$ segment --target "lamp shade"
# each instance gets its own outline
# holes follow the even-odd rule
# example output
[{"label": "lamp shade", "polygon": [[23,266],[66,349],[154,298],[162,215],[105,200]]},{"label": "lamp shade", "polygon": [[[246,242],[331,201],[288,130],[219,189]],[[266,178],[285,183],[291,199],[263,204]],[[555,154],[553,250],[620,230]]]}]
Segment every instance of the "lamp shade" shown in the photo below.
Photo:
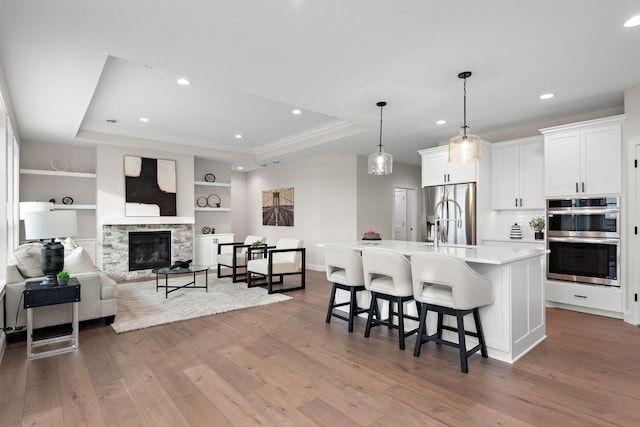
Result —
[{"label": "lamp shade", "polygon": [[51,239],[75,236],[77,233],[77,221],[76,212],[72,210],[52,211],[28,212],[24,213],[25,227],[25,238],[28,240]]},{"label": "lamp shade", "polygon": [[474,135],[462,133],[450,139],[449,146],[449,163],[455,166],[463,166],[474,162],[480,159],[482,142],[480,138]]},{"label": "lamp shade", "polygon": [[47,202],[34,201],[30,202],[20,202],[19,205],[20,219],[23,220],[25,219],[25,214],[28,212],[35,212],[50,211],[54,209],[54,204],[51,202]]},{"label": "lamp shade", "polygon": [[369,155],[368,161],[368,173],[372,175],[387,175],[392,173],[393,159],[391,154],[380,150]]}]

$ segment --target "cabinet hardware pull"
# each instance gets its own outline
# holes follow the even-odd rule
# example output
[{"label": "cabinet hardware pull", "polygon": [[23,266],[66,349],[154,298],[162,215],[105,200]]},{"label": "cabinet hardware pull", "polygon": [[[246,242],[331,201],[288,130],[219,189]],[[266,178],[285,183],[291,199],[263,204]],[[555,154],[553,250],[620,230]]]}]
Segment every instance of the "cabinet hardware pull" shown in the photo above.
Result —
[{"label": "cabinet hardware pull", "polygon": [[578,182],[574,183],[576,184],[576,193],[580,192],[579,191]]},{"label": "cabinet hardware pull", "polygon": [[574,297],[587,299],[588,297],[583,295],[579,295],[575,294]]},{"label": "cabinet hardware pull", "polygon": [[582,192],[585,192],[585,185],[583,181],[582,184]]},{"label": "cabinet hardware pull", "polygon": [[522,197],[521,199],[520,197],[520,207],[523,207]]},{"label": "cabinet hardware pull", "polygon": [[518,200],[519,199],[515,198],[515,207],[519,206],[518,205]]},{"label": "cabinet hardware pull", "polygon": [[447,182],[447,174],[443,174],[443,181],[446,182]]}]

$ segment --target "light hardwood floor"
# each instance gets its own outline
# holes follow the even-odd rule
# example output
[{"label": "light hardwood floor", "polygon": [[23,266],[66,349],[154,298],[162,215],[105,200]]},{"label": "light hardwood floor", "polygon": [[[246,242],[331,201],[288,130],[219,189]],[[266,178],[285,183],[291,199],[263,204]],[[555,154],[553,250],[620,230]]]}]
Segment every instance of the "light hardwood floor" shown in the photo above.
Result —
[{"label": "light hardwood floor", "polygon": [[329,325],[324,320],[330,287],[323,273],[308,271],[307,290],[291,292],[292,301],[217,315],[116,335],[109,326],[88,325],[81,329],[79,351],[26,362],[26,342],[10,343],[0,368],[0,425],[91,426],[202,426],[247,425],[292,426],[321,425],[334,426],[519,425],[559,426],[572,425],[640,425],[640,329],[622,321],[556,309],[547,309],[548,338],[514,365],[474,356],[470,358],[470,374],[460,373],[456,349],[426,344],[419,359],[412,356],[414,337],[408,338],[406,351],[398,351],[396,331],[377,327],[368,339],[363,337],[364,321],[359,319],[353,334],[347,333],[346,322],[334,318]]}]

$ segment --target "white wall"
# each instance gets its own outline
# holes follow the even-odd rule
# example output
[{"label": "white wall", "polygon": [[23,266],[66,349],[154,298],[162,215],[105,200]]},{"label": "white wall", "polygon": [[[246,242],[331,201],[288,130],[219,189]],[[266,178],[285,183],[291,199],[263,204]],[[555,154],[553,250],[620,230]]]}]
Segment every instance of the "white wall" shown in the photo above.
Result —
[{"label": "white wall", "polygon": [[[416,214],[420,219],[419,210],[422,204],[421,177],[421,167],[402,164],[394,162],[392,174],[384,176],[368,175],[368,159],[364,157],[358,157],[357,192],[357,227],[355,236],[358,240],[368,231],[372,230],[380,233],[383,239],[390,240],[394,238],[393,225],[394,191],[396,187],[412,188],[416,190],[418,212]],[[419,219],[418,224],[417,236],[422,236],[422,227]]]},{"label": "white wall", "polygon": [[194,194],[194,156],[190,154],[165,153],[143,148],[131,148],[116,146],[98,145],[96,149],[97,218],[112,217],[125,217],[125,202],[124,193],[125,185],[123,164],[125,155],[141,156],[151,158],[176,160],[177,200],[177,216],[192,217],[195,205]]},{"label": "white wall", "polygon": [[[271,167],[247,173],[246,197],[247,203],[246,208],[250,233],[266,236],[268,244],[275,244],[279,237],[303,238],[307,251],[307,268],[324,269],[324,251],[316,245],[320,243],[352,240],[356,238],[357,192],[357,156],[317,156],[310,158],[284,163]],[[294,227],[262,226],[262,191],[288,187],[294,187]],[[242,240],[245,236],[235,236]]]},{"label": "white wall", "polygon": [[[387,176],[372,176],[367,173],[367,158],[351,155],[339,156],[319,156],[290,162],[248,173],[246,180],[246,213],[248,217],[248,233],[266,236],[269,243],[274,245],[279,237],[291,237],[304,239],[307,250],[307,267],[317,269],[324,269],[324,251],[316,245],[321,243],[357,240],[372,227],[380,230],[383,238],[389,239],[393,238],[394,187],[415,188],[417,196],[421,197],[420,185],[421,175],[420,167],[395,163],[393,175]],[[294,187],[295,213],[293,227],[262,226],[261,191],[287,187]],[[236,199],[236,188],[243,188],[234,181],[233,188],[234,199]],[[237,234],[238,240],[242,240],[245,236]],[[237,228],[234,214],[234,233]],[[422,205],[419,199],[417,205]]]},{"label": "white wall", "polygon": [[235,172],[231,171],[231,192],[232,196],[231,200],[230,229],[235,235],[234,241],[243,241],[246,236],[250,234],[251,229],[250,224],[249,206],[248,202],[249,198],[247,190],[247,182],[248,174],[244,172]]}]

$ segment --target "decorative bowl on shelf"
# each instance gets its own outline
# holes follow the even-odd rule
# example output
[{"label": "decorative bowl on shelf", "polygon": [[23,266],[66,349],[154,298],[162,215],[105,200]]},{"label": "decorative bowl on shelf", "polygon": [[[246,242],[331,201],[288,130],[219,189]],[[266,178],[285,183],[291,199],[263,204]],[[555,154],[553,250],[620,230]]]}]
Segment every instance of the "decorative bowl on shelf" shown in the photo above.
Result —
[{"label": "decorative bowl on shelf", "polygon": [[200,196],[196,201],[196,203],[198,207],[207,207],[208,205],[207,198],[203,196]]},{"label": "decorative bowl on shelf", "polygon": [[221,200],[219,196],[216,194],[210,194],[207,198],[207,206],[210,207],[215,207],[219,208],[221,204]]}]

